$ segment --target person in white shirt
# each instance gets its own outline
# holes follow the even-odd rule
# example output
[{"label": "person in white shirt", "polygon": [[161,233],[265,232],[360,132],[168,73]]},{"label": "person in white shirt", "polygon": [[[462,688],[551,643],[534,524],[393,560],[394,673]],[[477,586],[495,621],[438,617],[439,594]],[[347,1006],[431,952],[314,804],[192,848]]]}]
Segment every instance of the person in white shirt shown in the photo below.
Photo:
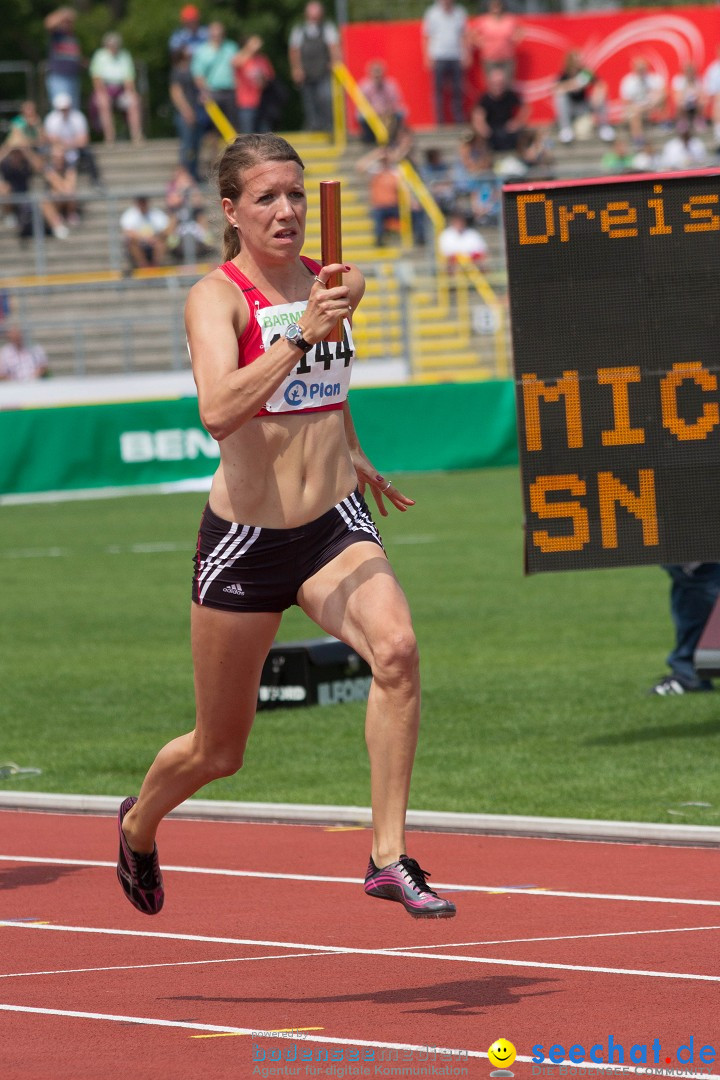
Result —
[{"label": "person in white shirt", "polygon": [[664,145],[659,157],[659,168],[667,170],[684,170],[702,167],[708,163],[708,155],[704,144],[701,138],[694,134],[690,125],[685,121],[678,124],[675,135]]},{"label": "person in white shirt", "polygon": [[47,355],[42,347],[37,345],[29,346],[24,343],[22,332],[19,327],[9,327],[7,331],[7,343],[0,348],[0,380],[11,380],[24,381],[44,377],[48,371],[48,364]]},{"label": "person in white shirt", "polygon": [[171,220],[164,211],[150,206],[150,199],[146,196],[140,195],[135,198],[134,205],[125,210],[121,216],[120,223],[128,253],[133,267],[138,268],[161,265],[164,261],[167,249],[167,241],[172,225]]},{"label": "person in white shirt", "polygon": [[445,119],[445,95],[449,91],[451,110],[451,122],[458,124],[463,122],[463,72],[469,64],[469,50],[467,34],[467,13],[465,8],[451,0],[437,0],[425,12],[422,23],[423,44],[426,66],[433,74],[436,122],[441,125]]},{"label": "person in white shirt", "polygon": [[632,138],[638,142],[642,140],[644,122],[649,119],[665,105],[667,97],[667,88],[664,78],[659,74],[650,70],[647,60],[642,55],[633,58],[631,71],[622,78],[619,89],[620,97],[624,107],[624,117],[628,124]]},{"label": "person in white shirt", "polygon": [[473,219],[461,210],[455,210],[449,215],[447,227],[438,236],[438,245],[440,253],[445,259],[448,271],[453,272],[457,264],[459,257],[468,259],[476,264],[484,263],[488,254],[488,246],[482,235],[474,226]]},{"label": "person in white shirt", "polygon": [[67,93],[62,92],[55,95],[52,101],[52,110],[45,118],[43,125],[45,134],[50,144],[58,144],[63,147],[67,164],[87,172],[94,184],[100,186],[100,173],[93,153],[90,147],[90,137],[87,119],[79,109],[73,108],[71,96]]}]

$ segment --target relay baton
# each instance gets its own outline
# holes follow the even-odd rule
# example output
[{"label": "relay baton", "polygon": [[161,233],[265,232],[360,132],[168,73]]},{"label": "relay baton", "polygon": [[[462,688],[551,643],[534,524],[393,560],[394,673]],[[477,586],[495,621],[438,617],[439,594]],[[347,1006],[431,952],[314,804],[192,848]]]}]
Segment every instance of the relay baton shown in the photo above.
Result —
[{"label": "relay baton", "polygon": [[[321,257],[323,266],[335,263],[342,263],[341,210],[341,184],[339,180],[320,181]],[[325,339],[331,342],[341,342],[343,338],[343,321],[341,317]],[[342,273],[335,273],[327,280],[327,287],[334,287],[342,284]]]}]

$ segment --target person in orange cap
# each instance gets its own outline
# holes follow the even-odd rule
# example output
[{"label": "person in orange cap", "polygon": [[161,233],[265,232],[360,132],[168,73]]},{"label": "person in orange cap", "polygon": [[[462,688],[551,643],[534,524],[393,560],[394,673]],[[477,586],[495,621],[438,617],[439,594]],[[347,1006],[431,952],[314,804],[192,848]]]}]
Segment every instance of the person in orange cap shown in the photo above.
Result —
[{"label": "person in orange cap", "polygon": [[171,54],[175,54],[186,49],[191,55],[198,46],[208,40],[208,27],[201,24],[201,14],[199,8],[193,4],[185,4],[179,12],[180,26],[171,35],[168,42],[168,46]]}]

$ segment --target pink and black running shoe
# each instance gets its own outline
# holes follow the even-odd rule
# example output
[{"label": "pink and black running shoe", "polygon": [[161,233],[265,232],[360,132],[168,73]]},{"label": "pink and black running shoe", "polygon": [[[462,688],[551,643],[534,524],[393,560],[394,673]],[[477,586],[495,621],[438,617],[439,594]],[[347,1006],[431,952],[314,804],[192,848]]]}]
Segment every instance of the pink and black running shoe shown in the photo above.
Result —
[{"label": "pink and black running shoe", "polygon": [[127,797],[121,805],[118,814],[119,854],[117,866],[117,875],[121,886],[130,903],[141,912],[150,915],[157,914],[163,906],[164,898],[162,875],[159,867],[157,847],[155,844],[152,854],[135,853],[127,842],[122,827],[123,818],[137,801],[136,797]]},{"label": "pink and black running shoe", "polygon": [[421,868],[417,862],[405,855],[401,855],[398,861],[383,868],[377,868],[371,856],[365,879],[365,892],[370,896],[402,903],[408,913],[415,918],[450,918],[456,916],[456,906],[450,901],[442,898],[427,885],[426,878],[431,875]]}]

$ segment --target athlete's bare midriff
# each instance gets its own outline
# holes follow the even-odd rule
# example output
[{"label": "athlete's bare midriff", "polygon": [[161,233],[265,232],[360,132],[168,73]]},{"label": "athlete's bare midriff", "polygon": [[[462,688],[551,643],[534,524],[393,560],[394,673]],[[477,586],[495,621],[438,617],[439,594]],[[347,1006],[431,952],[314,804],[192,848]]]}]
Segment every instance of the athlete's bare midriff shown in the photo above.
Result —
[{"label": "athlete's bare midriff", "polygon": [[269,528],[293,528],[318,518],[354,489],[357,482],[346,439],[342,409],[315,414],[292,415],[252,418],[221,442],[221,463],[213,481],[209,501],[212,511],[227,520]]}]

